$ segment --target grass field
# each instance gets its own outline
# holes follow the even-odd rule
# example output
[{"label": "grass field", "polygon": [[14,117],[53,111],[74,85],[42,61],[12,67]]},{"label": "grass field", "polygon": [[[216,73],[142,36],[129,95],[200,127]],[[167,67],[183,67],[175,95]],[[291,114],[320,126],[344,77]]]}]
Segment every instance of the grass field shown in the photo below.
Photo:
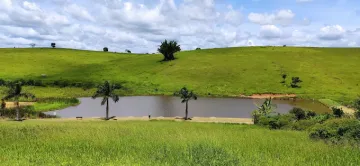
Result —
[{"label": "grass field", "polygon": [[241,125],[195,123],[160,121],[127,121],[123,122],[111,121],[99,121],[34,120],[21,123],[0,121],[0,165],[133,165],[360,165],[360,152],[358,148],[354,148],[342,146],[328,145],[321,141],[313,141],[308,138],[308,134],[304,132],[284,131],[273,131],[255,126]]},{"label": "grass field", "polygon": [[[68,80],[74,82],[93,82],[98,83],[108,79],[114,82],[125,82],[125,86],[130,89],[126,94],[133,95],[171,94],[183,86],[187,86],[203,96],[210,94],[216,96],[237,96],[241,94],[272,93],[294,93],[304,98],[331,99],[341,103],[349,102],[360,94],[359,82],[360,78],[360,48],[307,48],[285,47],[245,47],[241,48],[229,48],[189,51],[184,51],[177,54],[177,60],[171,62],[161,63],[162,55],[145,54],[141,55],[98,52],[64,49],[0,49],[0,78],[7,79],[41,79],[45,81],[56,80]],[[27,89],[41,97],[60,97],[64,96],[69,97],[90,96],[95,89],[85,91],[79,88],[40,88],[28,87]],[[289,84],[292,76],[299,76],[302,81],[301,88],[295,89],[284,86],[280,83],[283,72],[288,74],[287,84]],[[41,78],[41,74],[46,74],[47,78]]]}]

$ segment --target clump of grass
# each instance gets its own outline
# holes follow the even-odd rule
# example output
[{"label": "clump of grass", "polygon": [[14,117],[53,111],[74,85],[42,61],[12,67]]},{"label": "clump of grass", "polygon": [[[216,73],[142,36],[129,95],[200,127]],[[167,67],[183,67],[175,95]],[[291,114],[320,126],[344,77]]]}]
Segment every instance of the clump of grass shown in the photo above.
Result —
[{"label": "clump of grass", "polygon": [[38,99],[38,100],[34,105],[35,111],[40,112],[58,110],[63,109],[71,106],[75,106],[81,103],[80,102],[77,98],[44,98],[42,99]]}]

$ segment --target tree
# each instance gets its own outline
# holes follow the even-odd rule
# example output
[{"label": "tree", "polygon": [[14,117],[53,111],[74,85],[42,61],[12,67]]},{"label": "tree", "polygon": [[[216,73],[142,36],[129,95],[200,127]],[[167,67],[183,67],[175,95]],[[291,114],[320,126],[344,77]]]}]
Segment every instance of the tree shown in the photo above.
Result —
[{"label": "tree", "polygon": [[5,100],[14,99],[14,103],[16,106],[16,119],[17,121],[21,121],[20,116],[19,108],[20,110],[19,99],[20,97],[29,98],[35,99],[34,98],[36,97],[33,94],[29,93],[22,93],[22,84],[18,82],[12,82],[8,83],[8,85],[9,88],[7,92],[6,91],[6,95],[3,99]]},{"label": "tree", "polygon": [[262,116],[264,116],[269,115],[269,114],[274,112],[274,111],[277,107],[276,105],[272,103],[272,98],[267,98],[269,99],[265,99],[265,100],[261,106],[256,105],[257,109],[252,112],[252,116],[253,118],[254,124],[257,124],[259,122],[259,118]]},{"label": "tree", "polygon": [[131,51],[127,49],[124,51],[127,53],[131,53]]},{"label": "tree", "polygon": [[108,48],[106,47],[104,47],[103,50],[104,52],[108,52]]},{"label": "tree", "polygon": [[287,76],[287,74],[282,74],[283,81],[281,83],[285,84]]},{"label": "tree", "polygon": [[51,43],[51,47],[54,48],[56,47],[56,43]]},{"label": "tree", "polygon": [[95,93],[92,97],[94,99],[96,99],[98,97],[103,97],[103,99],[101,103],[101,105],[104,105],[106,102],[106,115],[105,120],[109,120],[109,98],[111,98],[115,103],[119,101],[119,97],[116,93],[115,95],[115,90],[120,89],[121,89],[121,86],[114,84],[110,84],[110,82],[109,81],[105,81],[103,85],[99,85],[96,92]]},{"label": "tree", "polygon": [[164,57],[163,61],[168,61],[175,60],[174,54],[179,51],[181,51],[180,45],[177,45],[179,44],[175,41],[170,41],[169,43],[166,39],[165,41],[161,43],[160,47],[158,49],[159,52],[164,55]]},{"label": "tree", "polygon": [[202,49],[198,47],[197,49],[196,47],[196,50],[200,50]]},{"label": "tree", "polygon": [[35,43],[31,43],[30,45],[33,49],[36,45]]},{"label": "tree", "polygon": [[185,103],[186,103],[185,116],[184,120],[185,119],[186,120],[190,119],[188,117],[188,104],[189,100],[193,99],[196,100],[197,100],[197,96],[193,91],[189,91],[186,87],[184,87],[179,91],[174,93],[175,96],[178,96],[183,100],[180,102]]},{"label": "tree", "polygon": [[296,88],[301,87],[297,84],[300,83],[303,81],[299,79],[301,78],[297,77],[292,77],[292,81],[291,86],[292,88]]}]

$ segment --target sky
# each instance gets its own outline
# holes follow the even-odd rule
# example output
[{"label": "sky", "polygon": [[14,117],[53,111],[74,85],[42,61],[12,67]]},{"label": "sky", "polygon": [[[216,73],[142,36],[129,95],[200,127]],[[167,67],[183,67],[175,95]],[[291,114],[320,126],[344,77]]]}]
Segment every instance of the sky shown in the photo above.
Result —
[{"label": "sky", "polygon": [[100,50],[104,47],[108,47],[110,51],[123,52],[127,49],[137,53],[154,53],[163,40],[176,40],[181,46],[182,50],[190,50],[198,47],[203,48],[233,47],[246,46],[280,46],[285,45],[294,46],[333,47],[360,47],[360,0],[354,0],[0,0],[0,47],[29,47],[32,42],[38,47],[50,47],[50,43],[56,42],[57,47],[93,50]]}]

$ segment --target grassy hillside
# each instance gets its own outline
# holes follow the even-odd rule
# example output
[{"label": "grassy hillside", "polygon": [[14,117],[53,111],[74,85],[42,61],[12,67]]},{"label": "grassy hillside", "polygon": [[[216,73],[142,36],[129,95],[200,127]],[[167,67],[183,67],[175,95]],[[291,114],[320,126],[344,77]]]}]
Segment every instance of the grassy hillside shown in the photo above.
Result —
[{"label": "grassy hillside", "polygon": [[[179,59],[171,62],[161,63],[162,55],[144,55],[109,53],[62,49],[0,49],[0,78],[7,79],[28,78],[35,79],[42,79],[40,74],[47,74],[46,80],[59,80],[100,82],[107,80],[124,83],[132,91],[128,93],[134,95],[157,94],[170,94],[175,90],[185,85],[193,89],[202,95],[237,96],[241,94],[268,93],[295,93],[303,97],[320,99],[325,98],[333,99],[341,102],[353,100],[360,92],[360,48],[306,48],[284,47],[245,47],[243,48],[227,48],[180,52],[175,56]],[[302,88],[294,89],[284,86],[280,83],[282,71],[288,74],[288,85],[292,76],[299,76],[303,81]],[[83,95],[90,95],[92,91],[84,92],[76,88],[59,94],[69,93],[73,96]],[[53,96],[58,95],[47,88],[32,88],[32,91]],[[59,91],[65,91],[62,89],[55,89]]]},{"label": "grassy hillside", "polygon": [[356,148],[328,145],[321,141],[311,141],[306,132],[280,131],[273,131],[253,126],[242,125],[187,123],[159,121],[144,122],[136,121],[121,122],[111,121],[68,121],[64,120],[46,121],[34,120],[21,123],[11,122],[0,122],[0,165],[360,165],[360,151]]}]

